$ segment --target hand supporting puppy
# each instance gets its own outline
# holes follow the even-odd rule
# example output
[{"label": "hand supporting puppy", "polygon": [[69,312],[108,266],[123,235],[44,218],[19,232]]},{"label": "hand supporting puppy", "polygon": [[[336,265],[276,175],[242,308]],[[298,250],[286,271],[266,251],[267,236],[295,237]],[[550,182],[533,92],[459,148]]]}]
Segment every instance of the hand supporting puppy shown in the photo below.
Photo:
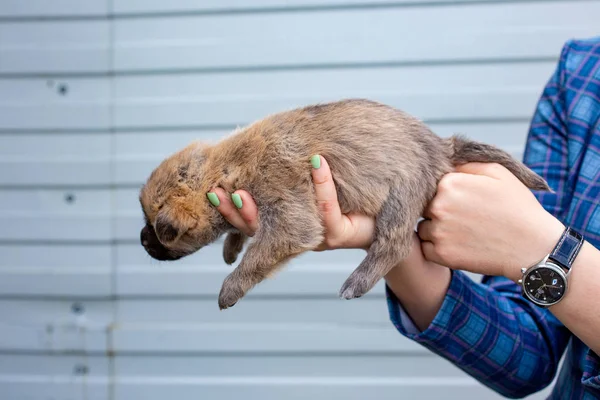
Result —
[{"label": "hand supporting puppy", "polygon": [[[368,249],[373,239],[375,219],[363,215],[353,214],[345,215],[341,213],[336,190],[328,164],[323,157],[318,156],[321,163],[314,161],[313,166],[319,167],[311,169],[317,199],[325,229],[325,239],[317,250],[320,251],[338,249]],[[242,189],[233,193],[230,198],[222,188],[216,188],[212,191],[217,195],[219,200],[217,210],[235,227],[248,236],[253,236],[258,227],[258,209],[251,195]]]},{"label": "hand supporting puppy", "polygon": [[422,240],[422,249],[427,259],[440,263],[451,268],[465,270],[484,275],[505,276],[515,281],[521,277],[521,268],[527,267],[539,261],[553,249],[564,229],[562,223],[544,209],[529,189],[504,167],[498,164],[470,163],[456,168],[456,172],[447,174],[439,181],[437,193],[426,209],[424,215],[427,219],[419,224],[418,234]]}]

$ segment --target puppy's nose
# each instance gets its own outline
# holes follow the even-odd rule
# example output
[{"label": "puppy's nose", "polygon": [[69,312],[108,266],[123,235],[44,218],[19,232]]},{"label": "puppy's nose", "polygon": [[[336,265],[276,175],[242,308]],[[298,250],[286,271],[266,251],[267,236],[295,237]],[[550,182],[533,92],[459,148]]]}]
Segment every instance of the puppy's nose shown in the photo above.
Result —
[{"label": "puppy's nose", "polygon": [[140,238],[141,244],[145,247],[147,247],[149,243],[147,238],[148,234],[148,230],[147,227],[145,227],[141,230],[140,234]]}]

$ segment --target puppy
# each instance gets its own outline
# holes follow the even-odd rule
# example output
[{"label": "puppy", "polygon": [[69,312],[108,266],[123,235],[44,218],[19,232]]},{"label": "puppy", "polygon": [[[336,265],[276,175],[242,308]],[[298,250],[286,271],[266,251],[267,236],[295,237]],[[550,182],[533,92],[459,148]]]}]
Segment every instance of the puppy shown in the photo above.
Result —
[{"label": "puppy", "polygon": [[391,268],[408,255],[414,227],[425,207],[434,195],[439,179],[458,165],[470,162],[493,162],[503,165],[528,187],[535,190],[549,190],[548,183],[501,149],[456,135],[449,138],[440,138],[418,119],[390,106],[363,99],[349,99],[336,102],[309,106],[275,114],[251,124],[214,145],[193,143],[163,161],[152,173],[139,194],[146,222],[141,232],[141,242],[150,256],[159,260],[176,260],[197,251],[226,233],[223,255],[228,264],[234,263],[245,244],[246,236],[231,226],[207,200],[207,192],[218,186],[230,193],[238,189],[245,189],[253,196],[259,211],[259,227],[238,267],[225,279],[218,300],[220,309],[231,307],[251,289],[298,254],[315,249],[323,241],[324,231],[315,197],[309,161],[312,155],[320,154],[329,162],[342,213],[356,212],[375,217],[376,227],[373,242],[366,256],[341,287],[339,295],[346,299],[358,298],[368,292]]}]

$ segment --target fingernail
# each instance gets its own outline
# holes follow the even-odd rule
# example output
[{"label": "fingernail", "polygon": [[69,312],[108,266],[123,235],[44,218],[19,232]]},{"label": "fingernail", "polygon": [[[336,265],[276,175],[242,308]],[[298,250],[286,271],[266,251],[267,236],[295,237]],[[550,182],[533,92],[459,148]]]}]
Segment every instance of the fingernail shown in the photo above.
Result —
[{"label": "fingernail", "polygon": [[319,169],[321,165],[321,160],[319,155],[313,155],[310,160],[312,167],[316,169]]},{"label": "fingernail", "polygon": [[215,193],[211,192],[210,192],[206,194],[211,204],[216,207],[220,205],[220,201],[218,197]]},{"label": "fingernail", "polygon": [[243,205],[243,203],[240,195],[236,193],[235,193],[231,195],[231,197],[233,202],[236,207],[236,208],[241,209]]}]

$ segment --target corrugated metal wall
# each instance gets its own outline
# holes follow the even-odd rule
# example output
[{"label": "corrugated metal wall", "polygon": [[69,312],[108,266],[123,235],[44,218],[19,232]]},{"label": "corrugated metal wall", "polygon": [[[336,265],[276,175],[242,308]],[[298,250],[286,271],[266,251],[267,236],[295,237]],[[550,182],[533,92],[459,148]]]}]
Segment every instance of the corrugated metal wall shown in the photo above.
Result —
[{"label": "corrugated metal wall", "polygon": [[492,393],[443,360],[398,335],[389,322],[381,285],[362,300],[338,301],[336,291],[363,255],[353,251],[306,255],[227,312],[218,312],[216,296],[228,269],[222,261],[220,244],[176,264],[152,263],[137,242],[142,221],[136,191],[153,167],[165,156],[195,138],[216,139],[235,127],[276,111],[313,102],[361,96],[386,102],[426,119],[441,136],[460,130],[475,138],[499,145],[519,156],[536,100],[553,67],[564,40],[598,34],[599,1],[369,0],[111,0],[1,0],[0,5],[0,321],[0,398],[72,400],[84,399],[301,399],[496,398]]}]

